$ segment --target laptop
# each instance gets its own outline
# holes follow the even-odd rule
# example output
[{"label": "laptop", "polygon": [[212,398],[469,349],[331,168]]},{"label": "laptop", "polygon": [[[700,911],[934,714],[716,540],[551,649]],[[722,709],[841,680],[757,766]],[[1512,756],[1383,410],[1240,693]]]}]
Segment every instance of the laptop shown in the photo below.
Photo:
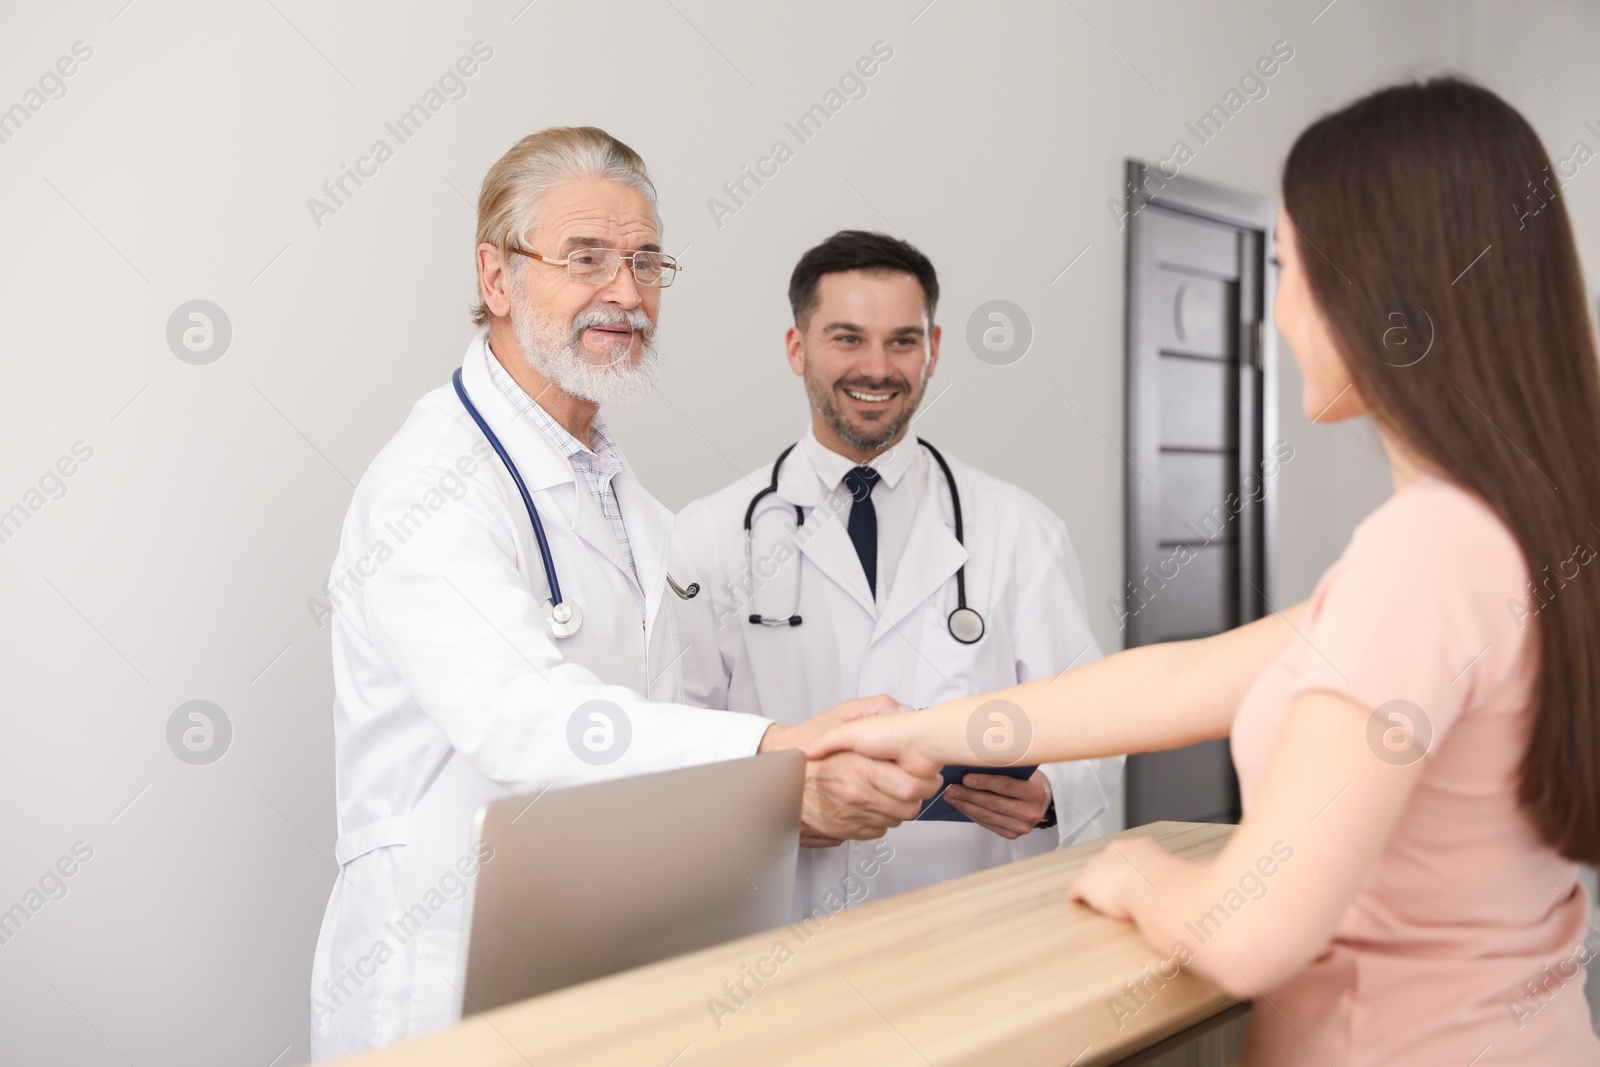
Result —
[{"label": "laptop", "polygon": [[786,751],[492,801],[476,812],[474,846],[490,845],[493,857],[481,864],[465,902],[462,944],[466,947],[462,1014],[467,1016],[540,994],[783,925],[790,916],[798,854],[805,758],[799,751]]}]

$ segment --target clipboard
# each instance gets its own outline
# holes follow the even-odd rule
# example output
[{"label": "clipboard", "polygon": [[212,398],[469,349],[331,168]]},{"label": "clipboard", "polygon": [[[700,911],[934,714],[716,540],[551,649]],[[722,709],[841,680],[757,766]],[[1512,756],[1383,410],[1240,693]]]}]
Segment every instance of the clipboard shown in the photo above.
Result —
[{"label": "clipboard", "polygon": [[928,821],[972,822],[969,818],[944,799],[944,790],[954,784],[960,784],[965,775],[971,773],[998,775],[1021,779],[1030,778],[1038,765],[995,766],[948,765],[942,769],[943,784],[938,794],[923,803],[922,808],[914,821]]}]

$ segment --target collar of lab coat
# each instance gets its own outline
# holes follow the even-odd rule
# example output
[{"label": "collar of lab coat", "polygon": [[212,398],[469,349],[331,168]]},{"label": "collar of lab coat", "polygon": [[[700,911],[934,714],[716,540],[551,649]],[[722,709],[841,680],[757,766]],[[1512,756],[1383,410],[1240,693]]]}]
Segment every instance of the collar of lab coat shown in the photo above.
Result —
[{"label": "collar of lab coat", "polygon": [[[612,478],[612,488],[627,531],[637,576],[630,569],[605,518],[577,483],[570,461],[538,427],[520,412],[489,378],[487,360],[496,358],[488,346],[488,327],[484,327],[473,337],[463,362],[463,385],[516,464],[530,494],[571,482],[574,487],[570,521],[565,524],[587,545],[618,568],[630,582],[637,581],[644,598],[647,639],[665,590],[666,556],[673,514],[651,496],[638,481],[624,455],[622,470]],[[551,516],[548,508],[540,508],[541,521],[548,526],[555,519],[566,519],[565,515]],[[554,559],[559,577],[563,561]]]},{"label": "collar of lab coat", "polygon": [[[777,495],[786,502],[811,508],[806,524],[808,536],[801,544],[802,553],[876,619],[873,642],[891,630],[953,577],[968,559],[968,552],[955,537],[944,478],[937,465],[911,434],[872,462],[891,486],[906,478],[906,488],[916,490],[917,499],[904,557],[898,563],[884,605],[875,604],[847,529],[850,493],[838,485],[845,471],[857,464],[823,447],[809,428],[800,446],[790,453],[780,473]],[[820,449],[823,466],[834,467],[827,457],[836,457],[845,465],[836,472],[821,473],[813,457]],[[827,504],[828,494],[837,487],[844,505],[836,512]]]},{"label": "collar of lab coat", "polygon": [[840,486],[846,474],[858,466],[869,466],[878,472],[881,483],[892,489],[913,465],[917,454],[924,451],[909,434],[896,444],[863,465],[829,448],[817,439],[813,426],[799,442],[799,449],[806,454],[825,491]]}]

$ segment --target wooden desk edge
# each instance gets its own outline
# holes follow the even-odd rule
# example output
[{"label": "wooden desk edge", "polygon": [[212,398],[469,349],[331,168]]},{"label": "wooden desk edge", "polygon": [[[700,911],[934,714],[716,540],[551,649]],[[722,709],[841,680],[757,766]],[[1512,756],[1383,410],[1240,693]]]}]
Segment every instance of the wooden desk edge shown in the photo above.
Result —
[{"label": "wooden desk edge", "polygon": [[[582,1062],[563,1052],[529,1061],[502,1032],[524,1030],[527,1018],[540,1014],[558,1015],[626,996],[643,979],[670,978],[674,971],[691,972],[713,961],[719,971],[737,975],[741,964],[768,949],[781,927],[521,1001],[412,1040],[338,1061],[350,1067],[403,1067],[439,1063],[482,1065]],[[1116,1044],[1101,1044],[1080,1054],[1077,1067],[1117,1063],[1148,1052],[1211,1019],[1243,1010],[1243,1004],[1197,976],[1186,973],[1179,978],[1187,994],[1141,1011]],[[831,921],[868,929],[885,921],[901,921],[907,909],[925,908],[952,894],[963,894],[983,880],[1005,881],[1056,866],[1078,868],[1107,845],[1107,839],[1097,839],[837,913]],[[1207,859],[1219,852],[1235,828],[1225,824],[1156,822],[1122,831],[1112,838],[1152,836],[1174,853],[1191,859]],[[1064,1020],[1058,1016],[1006,1035],[1005,1048],[1042,1054],[1046,1046],[1070,1059],[1078,1050],[1063,1048],[1058,1032]],[[1130,926],[1123,936],[1137,943],[1139,953],[1154,960],[1161,956]],[[981,1062],[996,1049],[985,1049],[981,1055],[946,1057],[932,1062]],[[607,1062],[606,1039],[588,1046],[597,1062]],[[617,1044],[626,1039],[626,1027],[615,1031]],[[810,1035],[795,1033],[798,1042],[816,1039]]]}]

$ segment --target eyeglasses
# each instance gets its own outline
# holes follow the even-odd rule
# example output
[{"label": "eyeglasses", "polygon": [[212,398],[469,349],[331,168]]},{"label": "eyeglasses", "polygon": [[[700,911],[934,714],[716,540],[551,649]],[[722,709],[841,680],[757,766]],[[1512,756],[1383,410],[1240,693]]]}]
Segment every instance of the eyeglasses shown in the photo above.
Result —
[{"label": "eyeglasses", "polygon": [[677,272],[683,269],[672,256],[653,251],[626,252],[615,248],[587,248],[575,249],[564,259],[554,259],[529,251],[513,247],[512,251],[550,265],[565,266],[569,275],[573,280],[596,286],[609,284],[617,275],[622,262],[627,261],[636,283],[647,287],[664,288],[671,285]]}]

